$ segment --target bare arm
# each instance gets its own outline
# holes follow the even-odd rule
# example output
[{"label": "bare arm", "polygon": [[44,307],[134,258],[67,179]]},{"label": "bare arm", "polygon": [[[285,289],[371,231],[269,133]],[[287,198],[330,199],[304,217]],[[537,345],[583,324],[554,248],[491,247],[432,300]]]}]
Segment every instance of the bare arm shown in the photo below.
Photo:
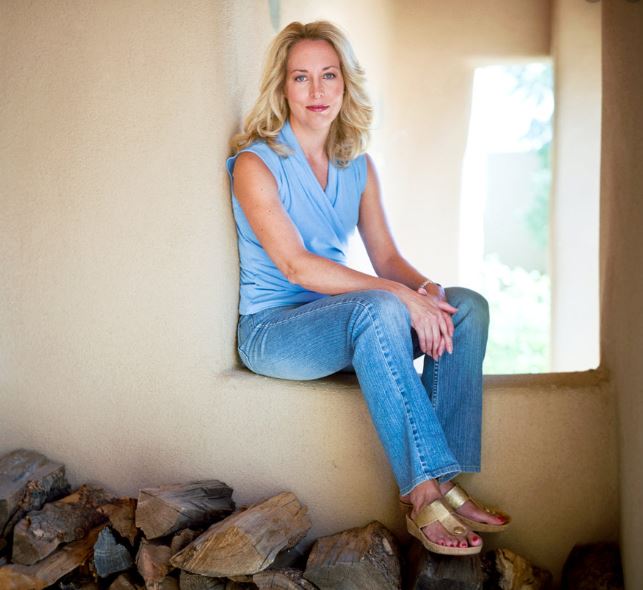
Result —
[{"label": "bare arm", "polygon": [[275,179],[260,158],[250,152],[240,154],[235,164],[234,175],[234,188],[235,194],[256,236],[274,263],[289,281],[310,290],[326,294],[337,294],[351,291],[369,289],[382,289],[395,293],[402,291],[405,287],[394,281],[376,277],[351,269],[308,251],[305,247],[297,230],[283,208],[278,193]]},{"label": "bare arm", "polygon": [[[384,277],[376,277],[354,270],[315,254],[306,249],[296,228],[284,210],[279,197],[276,181],[268,169],[258,156],[245,152],[237,158],[234,171],[234,192],[254,233],[274,263],[289,281],[310,290],[330,295],[360,290],[381,289],[395,294],[408,308],[412,318],[423,312],[434,318],[433,325],[422,331],[420,342],[423,350],[437,357],[440,332],[448,333],[447,327],[442,318],[441,308],[452,313],[456,310],[444,302],[435,302],[434,298],[424,297],[401,282]],[[368,184],[364,195],[368,193]]]}]

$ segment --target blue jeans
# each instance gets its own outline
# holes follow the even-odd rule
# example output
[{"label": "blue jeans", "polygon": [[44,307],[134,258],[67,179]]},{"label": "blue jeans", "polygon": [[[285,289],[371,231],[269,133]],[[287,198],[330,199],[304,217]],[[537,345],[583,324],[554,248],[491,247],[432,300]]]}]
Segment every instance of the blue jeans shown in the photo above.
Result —
[{"label": "blue jeans", "polygon": [[486,346],[488,326],[488,304],[482,296],[465,288],[448,288],[446,292],[448,301],[459,310],[453,317],[455,327],[453,355],[446,353],[436,362],[425,354],[422,376],[416,371],[412,360],[421,354],[406,306],[392,293],[378,290],[360,291],[325,297],[307,304],[273,308],[240,317],[238,329],[238,350],[243,363],[255,373],[284,379],[309,380],[324,377],[352,366],[356,374],[377,432],[387,455],[402,495],[408,494],[415,486],[430,479],[447,481],[463,471],[476,472],[480,470],[480,453],[482,394],[482,364]]}]

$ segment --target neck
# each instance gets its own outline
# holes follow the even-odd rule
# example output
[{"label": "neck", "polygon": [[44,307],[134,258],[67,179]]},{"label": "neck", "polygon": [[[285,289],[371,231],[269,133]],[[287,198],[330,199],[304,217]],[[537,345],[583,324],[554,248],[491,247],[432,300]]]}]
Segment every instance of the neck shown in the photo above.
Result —
[{"label": "neck", "polygon": [[329,133],[329,129],[313,130],[300,126],[290,118],[290,123],[292,130],[296,137],[307,159],[319,160],[326,156],[325,150],[325,146]]}]

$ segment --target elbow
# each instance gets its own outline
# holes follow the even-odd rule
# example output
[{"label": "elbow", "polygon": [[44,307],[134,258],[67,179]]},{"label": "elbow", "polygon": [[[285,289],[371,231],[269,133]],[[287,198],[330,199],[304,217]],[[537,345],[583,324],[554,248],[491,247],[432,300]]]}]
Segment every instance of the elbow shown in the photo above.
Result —
[{"label": "elbow", "polygon": [[298,285],[306,289],[310,288],[309,282],[310,280],[310,266],[304,257],[296,257],[285,262],[281,270],[285,277],[290,283]]}]

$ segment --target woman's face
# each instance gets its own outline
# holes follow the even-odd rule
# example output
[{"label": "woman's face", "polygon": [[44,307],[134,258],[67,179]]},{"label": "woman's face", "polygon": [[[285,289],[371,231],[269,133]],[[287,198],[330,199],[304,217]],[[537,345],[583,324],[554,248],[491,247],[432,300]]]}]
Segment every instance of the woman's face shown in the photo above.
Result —
[{"label": "woman's face", "polygon": [[332,122],[337,116],[342,105],[344,86],[339,57],[331,44],[323,40],[302,40],[295,44],[289,52],[284,93],[290,107],[292,123],[296,126],[317,130],[329,129]]}]

